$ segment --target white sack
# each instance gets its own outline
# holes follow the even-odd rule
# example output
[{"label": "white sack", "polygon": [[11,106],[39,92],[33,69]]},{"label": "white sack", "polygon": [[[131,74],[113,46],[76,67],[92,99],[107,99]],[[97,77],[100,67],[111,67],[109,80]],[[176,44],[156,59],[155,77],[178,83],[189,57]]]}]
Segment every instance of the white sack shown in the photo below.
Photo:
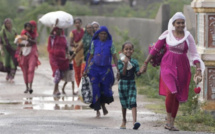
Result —
[{"label": "white sack", "polygon": [[42,16],[39,20],[39,22],[40,22],[46,26],[50,27],[54,27],[56,23],[57,18],[59,20],[56,26],[60,28],[67,28],[72,26],[73,24],[73,16],[70,14],[63,11],[56,11],[54,12],[50,12]]}]

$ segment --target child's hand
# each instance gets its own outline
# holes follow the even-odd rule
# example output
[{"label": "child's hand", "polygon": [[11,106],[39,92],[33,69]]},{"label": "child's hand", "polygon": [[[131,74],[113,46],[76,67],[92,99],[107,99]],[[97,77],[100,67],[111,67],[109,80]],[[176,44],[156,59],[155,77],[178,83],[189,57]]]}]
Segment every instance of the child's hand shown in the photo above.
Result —
[{"label": "child's hand", "polygon": [[140,76],[142,74],[139,70],[139,72],[137,72],[137,76]]},{"label": "child's hand", "polygon": [[119,82],[120,79],[120,74],[118,70],[117,73],[116,77]]},{"label": "child's hand", "polygon": [[147,70],[147,65],[144,64],[141,68],[139,72],[141,73],[145,73]]}]

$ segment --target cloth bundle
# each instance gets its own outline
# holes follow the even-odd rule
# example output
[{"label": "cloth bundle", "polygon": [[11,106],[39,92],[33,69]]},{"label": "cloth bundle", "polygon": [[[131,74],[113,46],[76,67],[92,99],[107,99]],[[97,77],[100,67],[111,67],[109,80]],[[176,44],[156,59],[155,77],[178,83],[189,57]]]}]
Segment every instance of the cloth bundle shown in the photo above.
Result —
[{"label": "cloth bundle", "polygon": [[65,28],[71,27],[73,24],[73,16],[70,14],[63,11],[57,11],[53,12],[50,12],[42,16],[39,20],[39,22],[40,22],[46,26],[51,27]]}]

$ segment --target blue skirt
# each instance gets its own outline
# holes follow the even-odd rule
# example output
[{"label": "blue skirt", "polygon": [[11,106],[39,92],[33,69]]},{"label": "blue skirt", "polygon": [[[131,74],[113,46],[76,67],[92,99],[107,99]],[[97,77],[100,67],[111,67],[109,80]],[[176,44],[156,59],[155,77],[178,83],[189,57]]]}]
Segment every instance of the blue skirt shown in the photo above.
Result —
[{"label": "blue skirt", "polygon": [[88,75],[92,84],[93,92],[93,101],[91,105],[89,106],[95,110],[99,110],[101,109],[101,105],[102,103],[106,103],[108,104],[114,101],[113,96],[112,87],[114,83],[114,74],[111,65],[105,66],[98,66],[92,62],[91,62],[89,67],[89,71]]}]

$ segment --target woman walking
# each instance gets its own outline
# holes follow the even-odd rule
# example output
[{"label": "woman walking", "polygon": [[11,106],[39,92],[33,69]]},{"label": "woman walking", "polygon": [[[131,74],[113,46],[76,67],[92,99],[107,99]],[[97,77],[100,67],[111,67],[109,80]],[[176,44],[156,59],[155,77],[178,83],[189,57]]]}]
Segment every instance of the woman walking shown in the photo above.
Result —
[{"label": "woman walking", "polygon": [[[24,35],[28,36],[28,40],[29,44],[26,46],[31,47],[31,50],[29,54],[27,55],[23,55],[21,52],[18,58],[19,64],[22,70],[25,83],[26,87],[26,91],[25,89],[24,93],[28,93],[29,92],[30,94],[33,93],[33,89],[32,86],[34,77],[35,69],[40,63],[38,59],[38,52],[37,45],[37,41],[36,41],[38,36],[37,29],[37,25],[35,21],[33,20],[32,19],[29,23],[32,25],[30,27],[28,24],[28,28],[22,30],[21,35]],[[19,44],[20,47],[22,47],[22,44]],[[20,50],[19,48],[18,50]]]},{"label": "woman walking", "polygon": [[[101,26],[99,30],[95,33],[93,38],[90,50],[90,56],[88,60],[88,66],[86,71],[85,74],[88,72],[89,77],[92,84],[93,92],[93,101],[90,107],[97,111],[97,113],[96,117],[100,117],[100,113],[99,111],[102,106],[103,113],[104,115],[108,114],[108,112],[105,106],[105,103],[109,104],[110,103],[114,101],[113,98],[112,86],[114,83],[114,76],[111,63],[113,57],[113,59],[115,64],[117,67],[117,62],[116,51],[112,41],[112,38],[106,26]],[[119,75],[119,70],[117,74]],[[117,69],[118,71],[118,66]]]},{"label": "woman walking", "polygon": [[94,21],[90,24],[93,26],[93,31],[95,32],[99,29],[100,25],[98,22]]},{"label": "woman walking", "polygon": [[76,53],[77,48],[79,48],[82,43],[82,39],[84,35],[84,30],[81,26],[82,24],[82,20],[79,18],[78,18],[74,20],[74,22],[76,29],[71,32],[70,36],[71,40],[71,44],[70,44],[72,48],[73,52],[74,50],[75,57],[73,63],[75,73],[75,77],[78,88],[81,80],[81,79],[85,66],[84,62],[84,58],[83,49],[81,49]]},{"label": "woman walking", "polygon": [[89,55],[90,46],[93,35],[94,35],[93,30],[93,26],[91,24],[87,24],[85,28],[86,30],[85,29],[84,35],[82,41],[82,42],[77,48],[74,52],[75,53],[79,53],[77,52],[81,51],[82,48],[84,52],[84,61],[85,63]]},{"label": "woman walking", "polygon": [[179,131],[174,125],[174,123],[177,113],[179,106],[179,102],[186,102],[188,98],[189,86],[191,77],[190,64],[196,66],[196,71],[195,76],[203,77],[201,76],[205,68],[205,66],[196,50],[196,45],[192,35],[186,30],[185,21],[186,21],[185,17],[181,12],[177,12],[169,21],[168,30],[163,33],[159,38],[159,39],[145,61],[144,64],[140,70],[142,72],[146,72],[148,63],[156,53],[157,53],[164,47],[166,48],[166,52],[163,57],[161,62],[160,69],[160,75],[159,94],[167,97],[165,102],[166,106],[167,118],[167,124],[164,126],[171,131]]},{"label": "woman walking", "polygon": [[83,38],[83,42],[84,56],[84,61],[88,60],[87,59],[87,57],[89,53],[91,41],[94,34],[93,31],[93,26],[91,24],[87,24],[85,28],[86,28]]},{"label": "woman walking", "polygon": [[54,81],[55,85],[54,88],[53,95],[57,95],[56,96],[60,95],[59,88],[59,83],[62,78],[63,78],[63,73],[64,75],[65,71],[69,70],[69,61],[66,57],[67,43],[66,38],[64,34],[63,30],[57,27],[55,27],[51,32],[48,41],[48,45],[47,49],[49,53],[49,59],[50,63],[53,73]]},{"label": "woman walking", "polygon": [[0,32],[0,61],[1,71],[7,72],[6,80],[10,82],[14,82],[14,79],[17,68],[18,63],[16,58],[15,57],[17,47],[15,43],[14,42],[15,37],[17,34],[14,28],[13,27],[12,20],[9,18],[8,18],[4,20],[4,23]]}]

